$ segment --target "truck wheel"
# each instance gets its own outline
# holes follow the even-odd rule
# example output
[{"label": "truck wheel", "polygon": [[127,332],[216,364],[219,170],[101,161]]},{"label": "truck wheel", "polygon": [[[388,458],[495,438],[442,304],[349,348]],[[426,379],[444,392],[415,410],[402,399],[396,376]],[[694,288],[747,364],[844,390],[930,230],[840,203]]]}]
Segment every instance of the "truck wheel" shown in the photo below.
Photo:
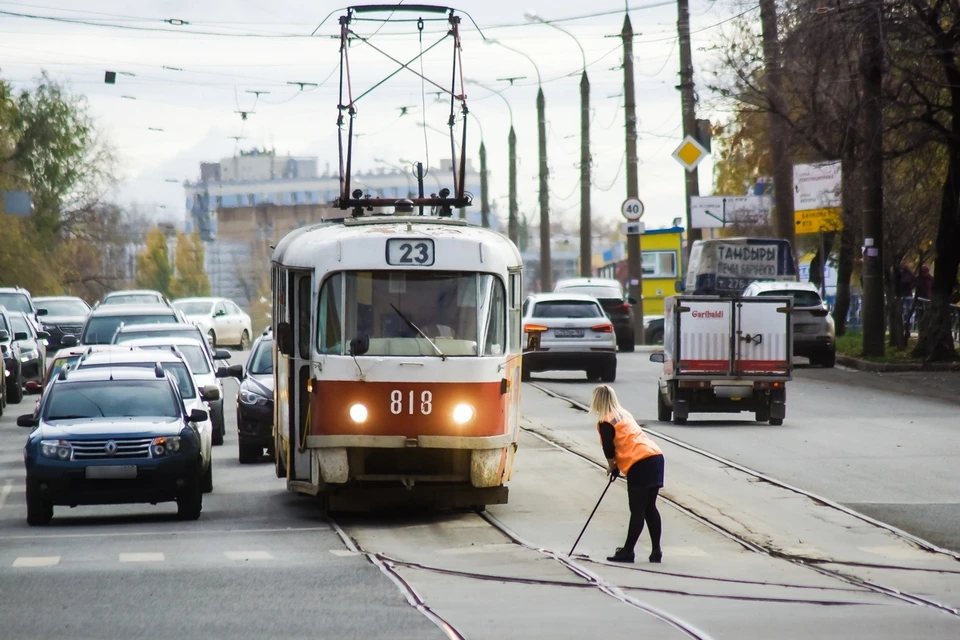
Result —
[{"label": "truck wheel", "polygon": [[664,401],[663,396],[658,387],[657,392],[657,411],[658,421],[663,422],[669,422],[671,419],[672,411]]},{"label": "truck wheel", "polygon": [[780,426],[784,423],[782,418],[771,418],[769,421],[770,425],[775,426]]},{"label": "truck wheel", "polygon": [[766,422],[770,420],[770,411],[769,406],[757,410],[755,413],[755,420],[758,422]]},{"label": "truck wheel", "polygon": [[601,376],[596,369],[589,369],[585,371],[588,382],[596,382],[600,380]]},{"label": "truck wheel", "polygon": [[241,443],[238,445],[239,453],[239,462],[242,464],[256,463],[262,452],[262,448],[255,445]]},{"label": "truck wheel", "polygon": [[615,359],[605,365],[600,376],[602,382],[607,383],[615,382],[616,379],[617,363]]}]

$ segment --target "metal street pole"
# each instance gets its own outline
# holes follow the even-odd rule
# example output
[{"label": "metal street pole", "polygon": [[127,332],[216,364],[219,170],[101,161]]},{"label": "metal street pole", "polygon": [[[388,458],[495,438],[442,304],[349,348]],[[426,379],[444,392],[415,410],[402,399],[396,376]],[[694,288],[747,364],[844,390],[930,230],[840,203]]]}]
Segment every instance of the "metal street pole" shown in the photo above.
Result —
[{"label": "metal street pole", "polygon": [[[625,113],[627,198],[639,198],[637,144],[637,126],[633,61],[633,29],[628,13],[625,17],[621,35],[623,40],[624,52],[623,64]],[[627,244],[629,275],[629,295],[637,301],[634,318],[634,340],[641,345],[645,344],[644,317],[644,304],[642,292],[642,254],[640,234],[627,235]]]},{"label": "metal street pole", "polygon": [[539,194],[540,216],[540,271],[541,291],[551,291],[553,287],[552,281],[551,238],[549,210],[548,166],[547,161],[545,113],[545,98],[541,87],[538,91],[537,102],[539,149]]},{"label": "metal street pole", "polygon": [[[696,116],[696,101],[694,89],[692,55],[690,33],[689,0],[678,0],[678,31],[680,50],[680,84],[677,88],[681,91],[683,133],[685,137],[689,135],[696,137],[697,133]],[[699,195],[699,183],[698,172],[695,168],[693,171],[685,172],[687,245],[684,252],[684,264],[693,242],[702,238],[702,229],[693,229],[691,214],[691,197]]]},{"label": "metal street pole", "polygon": [[508,182],[509,186],[509,206],[508,229],[508,235],[510,239],[515,245],[519,245],[519,226],[518,215],[517,194],[516,137],[514,129],[511,123],[508,138],[509,172]]},{"label": "metal street pole", "polygon": [[481,205],[481,225],[485,228],[490,228],[489,213],[488,184],[486,149],[483,142],[481,141],[479,152],[480,166]]}]

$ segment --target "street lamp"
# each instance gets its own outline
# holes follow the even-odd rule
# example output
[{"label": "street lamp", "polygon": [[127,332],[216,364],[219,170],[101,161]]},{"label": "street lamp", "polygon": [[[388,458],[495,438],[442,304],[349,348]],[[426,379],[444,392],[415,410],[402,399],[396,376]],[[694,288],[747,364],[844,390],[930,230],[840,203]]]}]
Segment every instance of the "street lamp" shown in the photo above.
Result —
[{"label": "street lamp", "polygon": [[508,236],[515,245],[519,243],[519,228],[517,198],[516,159],[516,138],[513,120],[513,112],[510,104],[503,94],[503,90],[497,91],[474,80],[467,79],[466,82],[474,84],[499,96],[504,102],[508,109],[510,120],[510,127],[508,137],[508,179],[509,191],[508,224]]},{"label": "street lamp", "polygon": [[592,241],[590,191],[591,183],[589,128],[590,119],[589,108],[589,99],[590,87],[586,68],[587,64],[585,52],[579,41],[571,32],[543,19],[531,12],[526,12],[525,16],[528,21],[537,22],[551,27],[565,34],[574,40],[580,51],[582,59],[582,71],[580,85],[581,107],[581,170],[580,185],[581,197],[580,244],[580,276],[590,276],[592,271]]}]

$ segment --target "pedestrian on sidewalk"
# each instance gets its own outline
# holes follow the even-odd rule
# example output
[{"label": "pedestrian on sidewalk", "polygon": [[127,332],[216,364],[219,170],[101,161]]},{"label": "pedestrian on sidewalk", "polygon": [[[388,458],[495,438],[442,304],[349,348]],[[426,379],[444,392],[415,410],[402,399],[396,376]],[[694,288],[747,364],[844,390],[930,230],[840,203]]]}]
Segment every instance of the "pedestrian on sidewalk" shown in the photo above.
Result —
[{"label": "pedestrian on sidewalk", "polygon": [[645,433],[631,414],[621,406],[613,389],[607,385],[599,385],[593,391],[591,411],[599,417],[598,427],[601,443],[608,465],[611,482],[622,474],[626,477],[630,517],[625,544],[606,560],[614,562],[633,563],[635,558],[634,550],[646,521],[652,544],[649,562],[660,563],[663,556],[660,545],[661,533],[661,517],[656,505],[659,490],[663,487],[664,469],[664,458],[657,444]]}]

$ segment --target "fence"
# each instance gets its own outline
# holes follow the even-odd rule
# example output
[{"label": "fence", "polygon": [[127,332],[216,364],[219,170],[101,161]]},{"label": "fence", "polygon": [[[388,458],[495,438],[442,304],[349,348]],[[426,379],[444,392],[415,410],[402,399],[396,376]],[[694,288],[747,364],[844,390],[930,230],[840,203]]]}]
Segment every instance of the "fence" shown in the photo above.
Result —
[{"label": "fence", "polygon": [[[905,298],[903,302],[903,309],[904,327],[909,326],[911,333],[919,332],[920,323],[929,306],[929,300],[922,298]],[[862,296],[852,295],[846,322],[847,329],[857,329],[861,328],[862,304]],[[951,320],[951,330],[954,342],[960,342],[960,305],[954,304],[950,306]]]}]

